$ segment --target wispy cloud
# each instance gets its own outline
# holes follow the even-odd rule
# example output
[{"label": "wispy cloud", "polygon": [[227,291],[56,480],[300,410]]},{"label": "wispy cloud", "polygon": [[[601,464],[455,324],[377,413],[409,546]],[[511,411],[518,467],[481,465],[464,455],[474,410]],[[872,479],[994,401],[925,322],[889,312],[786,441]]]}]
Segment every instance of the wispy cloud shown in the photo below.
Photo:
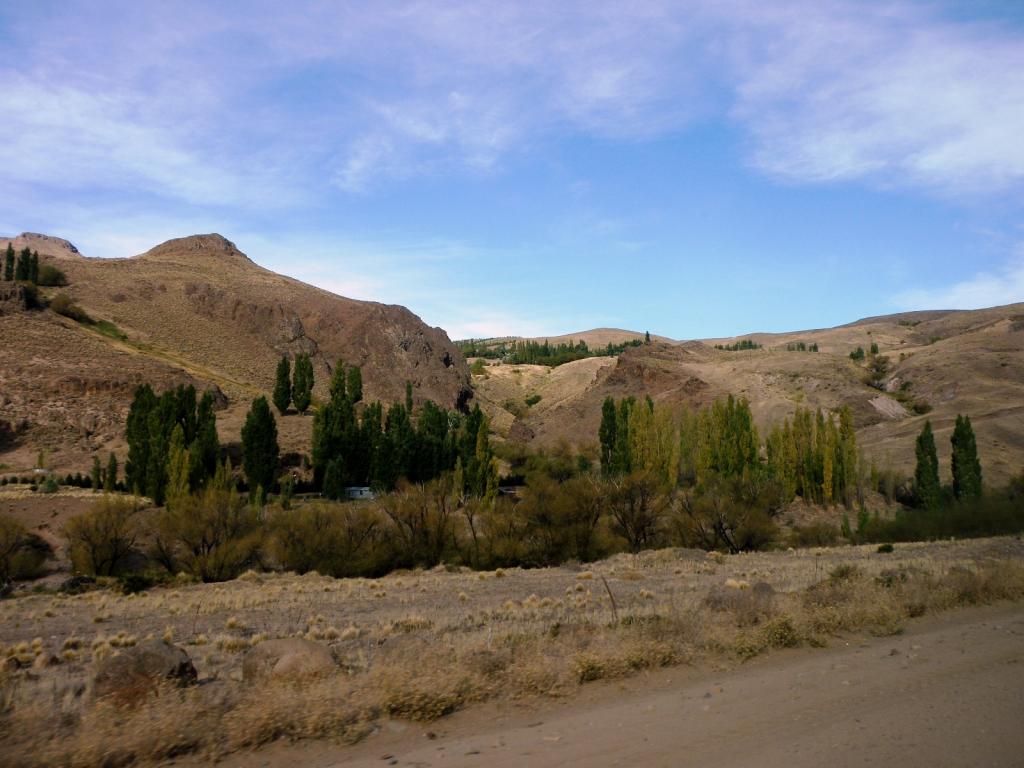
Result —
[{"label": "wispy cloud", "polygon": [[931,309],[977,309],[1020,302],[1024,302],[1024,244],[1017,248],[1017,255],[998,270],[979,272],[967,279],[947,286],[911,289],[895,295],[890,301],[893,306],[906,310]]}]

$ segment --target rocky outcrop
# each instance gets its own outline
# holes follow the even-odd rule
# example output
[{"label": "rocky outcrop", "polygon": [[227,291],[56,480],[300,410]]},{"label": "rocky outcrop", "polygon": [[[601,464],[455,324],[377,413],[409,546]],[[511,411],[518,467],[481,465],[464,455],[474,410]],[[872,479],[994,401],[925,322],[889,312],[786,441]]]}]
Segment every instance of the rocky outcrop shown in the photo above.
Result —
[{"label": "rocky outcrop", "polygon": [[292,680],[325,675],[337,670],[337,666],[329,649],[322,645],[302,638],[284,638],[264,641],[247,652],[243,660],[242,671],[244,680],[249,681],[270,678],[285,680]]},{"label": "rocky outcrop", "polygon": [[127,702],[144,695],[161,683],[169,682],[184,686],[196,680],[196,671],[189,656],[183,649],[160,640],[150,640],[120,651],[95,663],[88,687],[90,697],[94,700],[108,697]]}]

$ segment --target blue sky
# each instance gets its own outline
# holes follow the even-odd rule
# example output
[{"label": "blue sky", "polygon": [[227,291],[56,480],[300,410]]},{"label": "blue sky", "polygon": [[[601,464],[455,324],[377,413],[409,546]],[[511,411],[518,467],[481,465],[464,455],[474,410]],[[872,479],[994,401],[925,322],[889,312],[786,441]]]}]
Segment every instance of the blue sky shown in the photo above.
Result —
[{"label": "blue sky", "polygon": [[403,304],[453,336],[546,335],[606,325],[689,338],[820,327],[905,309],[985,306],[1024,300],[1024,3],[1012,0],[970,3],[712,0],[693,2],[293,2],[109,2],[0,1],[0,233],[39,231],[66,237],[91,256],[129,256],[176,235],[220,231],[260,264],[349,296]]}]

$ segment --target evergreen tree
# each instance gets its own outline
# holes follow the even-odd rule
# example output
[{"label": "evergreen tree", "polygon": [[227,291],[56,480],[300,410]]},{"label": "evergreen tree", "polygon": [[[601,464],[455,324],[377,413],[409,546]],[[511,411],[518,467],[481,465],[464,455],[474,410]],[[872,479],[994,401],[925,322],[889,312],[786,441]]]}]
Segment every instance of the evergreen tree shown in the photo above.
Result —
[{"label": "evergreen tree", "polygon": [[220,454],[220,447],[216,424],[213,394],[207,390],[198,403],[195,438],[189,447],[190,463],[190,486],[194,490],[202,486],[206,479],[214,476],[218,469]]},{"label": "evergreen tree", "polygon": [[939,479],[939,470],[936,446],[930,421],[926,421],[924,426],[916,442],[916,458],[915,483],[918,500],[921,506],[927,509],[934,509],[939,506],[941,499],[941,491]]},{"label": "evergreen tree", "polygon": [[604,399],[602,407],[602,420],[599,428],[600,458],[602,474],[607,477],[613,475],[613,458],[616,441],[616,406],[613,398],[609,396]]},{"label": "evergreen tree", "polygon": [[266,398],[261,396],[254,399],[242,429],[243,467],[251,490],[260,487],[269,492],[273,487],[278,466],[279,452],[276,423]]},{"label": "evergreen tree", "polygon": [[31,273],[31,252],[29,248],[24,248],[19,252],[15,270],[15,280],[20,281],[28,281]]},{"label": "evergreen tree", "polygon": [[15,252],[12,244],[9,241],[5,252],[4,261],[4,280],[9,281],[14,280],[15,272]]},{"label": "evergreen tree", "polygon": [[280,414],[285,414],[291,402],[292,397],[291,388],[291,371],[290,362],[287,356],[282,356],[276,370],[276,376],[275,385],[272,396],[273,402]]},{"label": "evergreen tree", "polygon": [[353,366],[348,370],[347,387],[347,394],[352,403],[357,403],[361,401],[363,397],[363,389],[361,368],[357,366]]},{"label": "evergreen tree", "polygon": [[144,493],[147,487],[146,474],[149,461],[149,416],[156,404],[157,399],[151,387],[146,384],[137,388],[127,417],[126,434],[128,445],[128,456],[125,470],[126,484],[131,492]]},{"label": "evergreen tree", "polygon": [[645,341],[644,343],[648,345],[651,343],[651,336],[648,330],[645,333]]},{"label": "evergreen tree", "polygon": [[90,478],[91,482],[91,486],[94,491],[99,491],[102,487],[102,469],[99,457],[94,455]]},{"label": "evergreen tree", "polygon": [[106,471],[104,477],[104,491],[109,493],[114,491],[117,485],[118,467],[118,462],[115,454],[111,452],[109,457]]},{"label": "evergreen tree", "polygon": [[337,402],[348,398],[347,389],[347,370],[343,361],[339,360],[333,372],[329,388],[330,397],[332,401]]},{"label": "evergreen tree", "polygon": [[311,360],[307,354],[302,353],[296,356],[294,365],[292,389],[292,401],[299,413],[306,413],[311,403],[311,395],[314,384],[314,373]]},{"label": "evergreen tree", "polygon": [[969,417],[958,414],[951,440],[952,444],[952,461],[953,491],[957,501],[968,501],[977,500],[982,495],[982,482],[981,467],[977,453],[976,440]]},{"label": "evergreen tree", "polygon": [[407,380],[405,390],[405,405],[406,411],[411,415],[413,411],[413,389],[411,381]]},{"label": "evergreen tree", "polygon": [[39,269],[39,258],[37,252],[33,252],[30,258],[29,265],[29,271],[28,280],[33,283],[38,283]]},{"label": "evergreen tree", "polygon": [[332,460],[327,464],[324,476],[323,487],[323,492],[325,497],[331,500],[339,500],[343,498],[345,494],[345,472],[342,459],[340,457]]},{"label": "evergreen tree", "polygon": [[616,415],[615,440],[612,452],[611,475],[618,475],[627,474],[632,470],[631,461],[630,418],[631,411],[635,402],[633,398],[625,398],[618,403]]}]

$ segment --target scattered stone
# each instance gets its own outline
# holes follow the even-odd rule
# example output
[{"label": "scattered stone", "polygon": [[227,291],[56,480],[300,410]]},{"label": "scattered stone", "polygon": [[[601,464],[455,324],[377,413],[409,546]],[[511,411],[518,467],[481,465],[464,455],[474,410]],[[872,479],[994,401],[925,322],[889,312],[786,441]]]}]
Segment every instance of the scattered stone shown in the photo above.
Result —
[{"label": "scattered stone", "polygon": [[168,681],[183,685],[195,682],[197,674],[189,656],[183,649],[160,640],[149,640],[129,648],[122,649],[115,654],[102,659],[95,663],[89,686],[92,699],[99,699],[109,696],[131,700],[149,691],[161,682]]},{"label": "scattered stone", "polygon": [[332,655],[327,647],[302,638],[283,638],[265,641],[248,651],[242,661],[243,679],[247,681],[268,677],[292,679],[324,675],[336,670],[337,666]]}]

